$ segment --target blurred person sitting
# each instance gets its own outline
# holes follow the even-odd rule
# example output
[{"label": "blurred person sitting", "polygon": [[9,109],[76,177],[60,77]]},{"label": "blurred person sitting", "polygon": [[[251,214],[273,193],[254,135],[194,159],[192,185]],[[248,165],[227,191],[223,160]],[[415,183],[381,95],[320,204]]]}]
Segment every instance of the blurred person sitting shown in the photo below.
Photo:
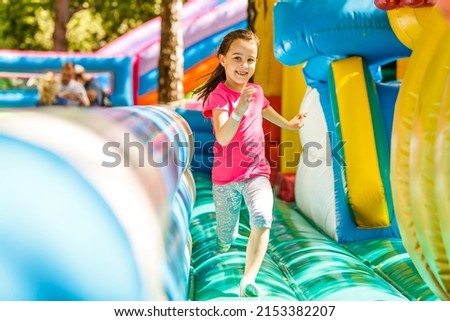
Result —
[{"label": "blurred person sitting", "polygon": [[65,98],[58,96],[58,92],[60,89],[60,85],[59,81],[56,76],[53,72],[47,72],[42,78],[38,88],[39,88],[39,99],[36,105],[37,107],[46,106],[67,106],[69,102]]},{"label": "blurred person sitting", "polygon": [[62,85],[60,90],[59,95],[67,99],[69,106],[90,106],[90,102],[85,89],[84,86],[74,79],[75,77],[74,65],[70,62],[63,64],[61,71],[61,79]]},{"label": "blurred person sitting", "polygon": [[82,65],[75,65],[74,70],[75,70],[76,80],[83,84],[90,102],[90,106],[96,106],[111,107],[111,105],[107,102],[106,98],[108,98],[106,94],[102,89],[100,85],[97,80],[90,76]]}]

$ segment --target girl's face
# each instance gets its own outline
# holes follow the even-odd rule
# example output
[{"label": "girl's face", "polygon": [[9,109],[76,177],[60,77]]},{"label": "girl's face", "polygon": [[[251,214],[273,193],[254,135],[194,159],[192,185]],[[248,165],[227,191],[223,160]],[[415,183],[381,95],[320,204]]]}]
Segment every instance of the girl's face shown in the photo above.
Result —
[{"label": "girl's face", "polygon": [[224,67],[226,75],[226,79],[225,84],[232,90],[240,92],[246,87],[247,83],[254,73],[255,69],[258,50],[257,45],[254,41],[250,41],[241,39],[237,39],[232,42],[228,51],[225,55],[219,55],[220,62]]}]

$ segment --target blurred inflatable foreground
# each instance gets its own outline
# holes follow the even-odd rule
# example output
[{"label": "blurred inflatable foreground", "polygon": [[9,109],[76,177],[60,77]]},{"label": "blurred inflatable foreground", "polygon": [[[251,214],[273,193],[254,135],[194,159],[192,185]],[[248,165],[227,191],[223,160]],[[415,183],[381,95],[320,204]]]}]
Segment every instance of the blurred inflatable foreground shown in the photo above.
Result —
[{"label": "blurred inflatable foreground", "polygon": [[195,183],[188,167],[192,156],[192,136],[189,126],[178,114],[167,109],[124,107],[125,108],[80,110],[75,108],[54,108],[34,110],[3,110],[0,114],[0,175],[2,179],[0,186],[0,225],[2,229],[0,240],[0,298],[4,300],[136,300],[167,299],[180,300],[186,298],[190,264],[190,241],[188,225],[195,196]]},{"label": "blurred inflatable foreground", "polygon": [[[185,117],[162,107],[126,107],[111,109],[63,109],[17,110],[5,109],[0,112],[0,196],[0,224],[2,231],[0,238],[0,299],[5,300],[207,300],[237,298],[239,280],[243,271],[248,224],[243,216],[239,238],[228,253],[218,255],[215,248],[215,221],[208,164],[198,159],[200,150],[194,150],[194,146],[205,145],[202,136],[212,126],[196,111],[178,110]],[[274,213],[276,217],[269,249],[258,278],[264,299],[311,300],[431,300],[437,299],[418,275],[399,239],[388,239],[356,242],[342,246],[326,236],[289,204],[277,200]],[[191,122],[195,140],[185,118]],[[188,169],[193,156],[197,163]]]}]

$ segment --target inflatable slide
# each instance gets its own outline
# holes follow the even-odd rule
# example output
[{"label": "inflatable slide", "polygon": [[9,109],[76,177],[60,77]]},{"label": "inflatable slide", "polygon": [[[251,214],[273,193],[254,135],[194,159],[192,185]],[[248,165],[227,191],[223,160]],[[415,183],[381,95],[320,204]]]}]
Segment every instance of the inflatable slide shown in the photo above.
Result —
[{"label": "inflatable slide", "polygon": [[[182,17],[184,52],[184,89],[187,94],[197,87],[202,81],[201,77],[213,70],[216,62],[215,54],[222,38],[225,34],[234,29],[245,28],[247,24],[246,4],[242,1],[232,0],[221,0],[201,1],[196,0],[187,2],[183,8]],[[99,50],[96,54],[103,55],[130,55],[135,57],[133,75],[133,92],[135,104],[141,105],[157,103],[158,72],[157,67],[160,48],[160,30],[161,26],[160,19],[156,18],[128,33]]]},{"label": "inflatable slide", "polygon": [[[411,56],[411,49],[420,51],[420,47],[410,48],[399,37],[392,15],[400,13],[385,12],[376,7],[373,1],[278,1],[274,8],[274,53],[281,62],[288,65],[306,64],[301,70],[308,87],[303,94],[301,84],[288,95],[304,95],[300,110],[308,112],[308,122],[300,131],[302,153],[296,176],[296,205],[276,200],[274,210],[274,223],[268,252],[256,282],[262,287],[262,300],[430,300],[447,299],[445,285],[448,266],[444,253],[440,250],[445,243],[444,231],[449,231],[443,215],[440,222],[424,224],[423,219],[430,207],[445,208],[443,189],[434,191],[440,196],[429,195],[432,203],[416,195],[414,201],[428,204],[427,209],[417,203],[418,213],[411,217],[409,199],[405,199],[406,177],[399,181],[391,173],[397,135],[394,125],[394,115],[398,112],[397,97],[402,86],[408,86],[407,78],[411,76],[406,72],[404,85],[401,81],[388,82],[383,79],[381,71],[383,66],[399,58]],[[243,207],[239,237],[228,254],[215,254],[214,209],[209,178],[196,174],[197,198],[192,217],[191,228],[193,243],[192,261],[193,277],[191,300],[219,300],[236,299],[245,262],[245,248],[249,232]],[[447,48],[433,52],[442,71],[434,103],[428,102],[427,107],[435,106],[436,110],[449,110],[448,100],[440,100],[448,90],[448,54],[448,43],[442,35],[449,36],[449,30],[439,12],[434,10],[433,21],[439,21],[432,33],[438,36],[434,41]],[[432,10],[431,5],[424,3],[420,8],[403,7],[396,10],[412,12],[414,16],[429,15]],[[431,167],[428,159],[428,175],[443,174],[442,167]],[[411,227],[419,223],[417,234],[411,241]],[[193,131],[208,132],[199,125],[192,125]],[[405,152],[401,150],[402,167],[406,166]],[[402,190],[394,200],[396,183]],[[397,120],[407,125],[407,118],[397,116]],[[431,236],[436,240],[437,247],[427,241]],[[418,67],[424,64],[414,59],[414,53],[411,59]],[[398,197],[407,203],[399,208]],[[410,35],[410,30],[403,30],[403,34]],[[442,204],[433,205],[438,198]],[[404,20],[397,25],[405,26]]]}]

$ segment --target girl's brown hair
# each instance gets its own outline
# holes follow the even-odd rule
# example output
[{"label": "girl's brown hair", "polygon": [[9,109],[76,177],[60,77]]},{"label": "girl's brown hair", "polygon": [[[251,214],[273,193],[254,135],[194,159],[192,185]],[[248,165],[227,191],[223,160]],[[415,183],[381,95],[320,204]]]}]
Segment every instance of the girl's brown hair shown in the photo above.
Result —
[{"label": "girl's brown hair", "polygon": [[[194,91],[194,94],[197,95],[198,99],[203,100],[203,104],[210,94],[217,86],[221,82],[226,80],[226,76],[224,67],[219,63],[213,72],[209,74],[210,78],[202,85]],[[217,58],[220,55],[226,55],[233,41],[239,39],[250,41],[255,41],[258,46],[259,44],[259,39],[253,31],[244,29],[239,29],[229,33],[224,37],[217,53]]]}]

